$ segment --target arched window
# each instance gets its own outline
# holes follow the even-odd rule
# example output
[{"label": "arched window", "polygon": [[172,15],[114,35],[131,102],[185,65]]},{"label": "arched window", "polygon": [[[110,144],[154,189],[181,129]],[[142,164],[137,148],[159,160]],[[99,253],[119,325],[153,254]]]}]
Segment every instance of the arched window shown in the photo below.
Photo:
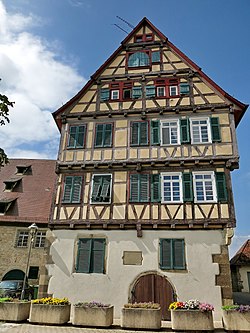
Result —
[{"label": "arched window", "polygon": [[130,55],[128,61],[128,67],[134,67],[149,66],[150,62],[149,55],[147,53],[143,52],[137,52]]}]

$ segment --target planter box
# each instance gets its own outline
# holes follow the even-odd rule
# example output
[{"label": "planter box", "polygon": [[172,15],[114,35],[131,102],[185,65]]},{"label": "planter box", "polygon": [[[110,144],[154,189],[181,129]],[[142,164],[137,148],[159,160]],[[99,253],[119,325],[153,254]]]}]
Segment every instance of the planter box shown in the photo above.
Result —
[{"label": "planter box", "polygon": [[50,324],[63,324],[68,322],[70,317],[70,305],[55,305],[41,304],[37,304],[31,303],[29,322],[33,323]]},{"label": "planter box", "polygon": [[237,311],[227,311],[223,310],[222,313],[224,329],[229,330],[246,331],[250,331],[250,312],[241,313]]},{"label": "planter box", "polygon": [[72,321],[72,325],[81,326],[87,326],[104,327],[108,327],[112,325],[113,323],[113,318],[114,308],[113,306],[100,308],[101,307],[86,308],[88,307],[81,307],[73,306]]},{"label": "planter box", "polygon": [[210,331],[214,330],[213,318],[212,311],[202,312],[198,310],[171,310],[171,317],[172,329],[175,330],[194,330],[192,331],[201,330]]},{"label": "planter box", "polygon": [[161,327],[161,309],[155,309],[133,308],[123,308],[122,310],[121,327],[127,328],[148,329],[160,329]]},{"label": "planter box", "polygon": [[2,321],[6,321],[19,322],[27,320],[29,316],[30,308],[30,302],[2,302],[4,303],[0,303],[0,320]]}]

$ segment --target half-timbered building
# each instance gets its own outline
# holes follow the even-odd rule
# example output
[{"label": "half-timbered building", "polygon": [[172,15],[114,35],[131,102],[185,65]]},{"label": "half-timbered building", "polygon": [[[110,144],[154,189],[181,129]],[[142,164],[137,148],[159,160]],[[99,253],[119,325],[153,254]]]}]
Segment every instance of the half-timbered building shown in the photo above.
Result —
[{"label": "half-timbered building", "polygon": [[248,106],[228,94],[213,81],[145,17],[122,42],[120,46],[94,74],[80,92],[53,114],[61,134],[61,138],[57,164],[58,181],[50,224],[50,238],[51,248],[48,268],[50,278],[48,292],[60,297],[67,296],[71,301],[86,300],[97,300],[114,304],[116,317],[119,317],[122,305],[127,302],[153,301],[160,302],[162,306],[163,318],[169,318],[167,307],[171,301],[194,298],[214,304],[217,309],[216,316],[220,316],[220,306],[231,302],[232,294],[228,253],[228,246],[235,222],[235,215],[230,173],[238,166],[238,153],[235,130]]}]

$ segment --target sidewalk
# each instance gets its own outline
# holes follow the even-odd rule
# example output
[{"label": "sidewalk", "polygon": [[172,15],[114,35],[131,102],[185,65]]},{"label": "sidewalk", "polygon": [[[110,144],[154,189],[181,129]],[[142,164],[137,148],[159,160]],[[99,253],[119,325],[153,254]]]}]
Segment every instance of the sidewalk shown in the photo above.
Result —
[{"label": "sidewalk", "polygon": [[[19,324],[9,323],[0,323],[0,333],[134,333],[139,331],[135,330],[122,329],[119,325],[119,320],[115,320],[115,324],[109,328],[93,328],[79,327],[75,327],[70,324],[59,326],[53,326],[37,325],[26,323]],[[171,328],[171,322],[166,322],[162,322],[162,327],[158,332],[170,332],[174,333]],[[214,332],[218,333],[222,333],[227,332],[221,327],[221,323],[215,321],[215,328]],[[157,331],[148,330],[146,331],[141,330],[138,332],[143,333],[143,332],[148,333],[152,332],[156,333]],[[188,331],[191,333],[194,331]],[[180,333],[184,331],[179,331]],[[198,332],[197,330],[193,332]]]}]

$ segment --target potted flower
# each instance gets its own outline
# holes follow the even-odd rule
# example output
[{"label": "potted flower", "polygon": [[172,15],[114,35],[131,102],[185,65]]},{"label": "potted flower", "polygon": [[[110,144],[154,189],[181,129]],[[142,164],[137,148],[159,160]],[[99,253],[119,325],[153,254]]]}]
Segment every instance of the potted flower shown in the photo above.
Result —
[{"label": "potted flower", "polygon": [[30,306],[30,302],[25,300],[21,301],[18,299],[16,299],[8,297],[4,297],[0,298],[0,321],[6,321],[19,322],[27,320],[29,316]]},{"label": "potted flower", "polygon": [[122,314],[121,327],[129,328],[146,329],[161,329],[161,309],[159,304],[150,302],[148,303],[131,303],[125,304],[122,310]]},{"label": "potted flower", "polygon": [[72,324],[78,326],[87,326],[104,327],[108,327],[113,324],[114,308],[112,305],[94,301],[89,302],[79,302],[73,305],[72,314]]},{"label": "potted flower", "polygon": [[60,299],[56,298],[48,297],[46,298],[36,299],[31,302],[29,321],[32,323],[51,324],[63,324],[68,322],[70,317],[70,306],[69,302],[67,298]]},{"label": "potted flower", "polygon": [[206,330],[204,331],[214,330],[212,311],[215,310],[213,306],[207,303],[203,303],[197,300],[191,300],[183,302],[174,302],[170,304],[169,308],[171,311],[171,321],[173,330]]},{"label": "potted flower", "polygon": [[248,305],[230,305],[226,306],[222,306],[222,315],[224,328],[227,330],[248,331],[250,328],[250,306]]}]

